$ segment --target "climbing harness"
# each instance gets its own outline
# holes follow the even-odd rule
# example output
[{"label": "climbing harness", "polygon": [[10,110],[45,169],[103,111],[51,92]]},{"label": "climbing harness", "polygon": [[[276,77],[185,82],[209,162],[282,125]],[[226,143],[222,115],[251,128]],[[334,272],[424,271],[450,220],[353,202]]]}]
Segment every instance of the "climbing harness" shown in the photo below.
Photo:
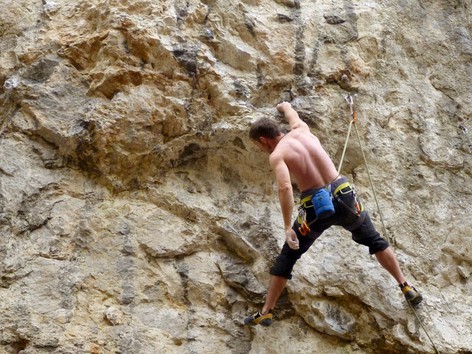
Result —
[{"label": "climbing harness", "polygon": [[[330,192],[331,186],[329,183],[328,185],[318,189],[312,194],[302,199],[300,203],[305,209],[309,207],[313,207],[315,211],[316,219],[324,219],[334,214],[335,211]],[[310,201],[312,205],[307,205]]]},{"label": "climbing harness", "polygon": [[[305,236],[311,231],[310,226],[318,220],[326,218],[334,214],[334,206],[331,198],[330,187],[330,183],[328,185],[318,189],[313,193],[305,197],[300,201],[300,205],[298,209],[298,222],[300,226],[298,229],[301,235]],[[307,222],[306,217],[306,210],[310,208],[314,208],[315,214],[315,218],[309,222]]]},{"label": "climbing harness", "polygon": [[[337,202],[351,212],[359,217],[364,210],[364,206],[357,194],[354,188],[348,182],[344,182],[337,187],[334,192],[333,195]],[[352,192],[353,196],[354,205],[351,206],[346,204],[341,197],[341,195],[348,195]]]},{"label": "climbing harness", "polygon": [[[298,223],[301,225],[298,229],[301,235],[305,236],[311,231],[310,226],[318,220],[324,219],[334,214],[335,210],[331,194],[331,184],[327,185],[315,190],[313,193],[303,198],[300,202],[300,206],[298,210]],[[306,221],[306,209],[314,207],[315,218],[309,222]]]},{"label": "climbing harness", "polygon": [[[298,223],[301,225],[298,229],[300,233],[304,236],[310,232],[310,226],[318,220],[324,219],[334,214],[335,210],[330,190],[331,190],[331,184],[327,185],[315,190],[309,195],[305,197],[300,201],[300,205],[298,211]],[[314,207],[315,214],[315,218],[308,223],[306,220],[306,209]]]},{"label": "climbing harness", "polygon": [[[364,161],[370,184],[377,207],[382,225],[383,231],[391,243],[392,242],[388,236],[383,219],[379,204],[377,199],[375,190],[371,176],[369,170],[367,162],[356,123],[357,123],[357,114],[354,108],[354,98],[350,93],[344,98],[350,108],[350,113],[352,117],[349,125],[348,132],[345,143],[338,169],[338,172],[340,172],[349,140],[350,135],[352,126],[354,126],[356,133],[358,141],[362,154]],[[407,301],[414,315],[418,321],[423,330],[426,334],[432,345],[434,349],[436,354],[440,354],[432,339],[418,315],[413,305],[408,301]],[[467,129],[465,126],[461,126],[462,131],[467,135]],[[393,242],[395,245],[396,243],[393,237]],[[468,146],[471,147],[472,143]]]},{"label": "climbing harness", "polygon": [[[342,183],[336,187],[333,193],[331,193],[332,185],[334,181],[329,184],[313,191],[312,193],[302,199],[298,210],[298,218],[297,220],[300,226],[298,229],[301,235],[305,236],[311,231],[310,226],[317,221],[328,217],[334,214],[335,210],[333,199],[340,205],[358,217],[359,217],[364,210],[364,207],[360,199],[352,186],[347,182]],[[306,219],[306,210],[310,208],[314,208],[315,218],[308,223]],[[352,198],[348,198],[353,201],[352,205],[348,205],[343,199],[343,196],[346,196],[352,193]]]}]

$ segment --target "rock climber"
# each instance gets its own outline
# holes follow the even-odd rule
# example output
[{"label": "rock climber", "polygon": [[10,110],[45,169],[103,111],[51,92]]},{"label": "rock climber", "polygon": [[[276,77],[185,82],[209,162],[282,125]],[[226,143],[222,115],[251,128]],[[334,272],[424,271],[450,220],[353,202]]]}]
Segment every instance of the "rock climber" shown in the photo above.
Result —
[{"label": "rock climber", "polygon": [[[368,247],[370,254],[374,254],[381,265],[394,277],[406,299],[413,305],[419,304],[422,300],[420,293],[406,280],[395,255],[388,243],[376,230],[367,212],[364,208],[354,189],[349,183],[346,177],[340,175],[332,161],[321,145],[319,139],[311,133],[308,125],[302,120],[290,103],[284,102],[277,105],[277,110],[283,114],[290,127],[289,133],[283,133],[276,122],[268,118],[262,118],[252,124],[249,133],[251,140],[263,151],[269,154],[269,162],[275,174],[285,231],[285,242],[281,251],[270,271],[271,276],[265,302],[261,310],[245,319],[245,324],[269,326],[273,323],[273,310],[288,280],[292,278],[292,270],[295,263],[324,231],[333,225],[339,225],[351,232],[353,241]],[[301,203],[296,220],[292,223],[294,203],[292,179],[301,191]]]}]

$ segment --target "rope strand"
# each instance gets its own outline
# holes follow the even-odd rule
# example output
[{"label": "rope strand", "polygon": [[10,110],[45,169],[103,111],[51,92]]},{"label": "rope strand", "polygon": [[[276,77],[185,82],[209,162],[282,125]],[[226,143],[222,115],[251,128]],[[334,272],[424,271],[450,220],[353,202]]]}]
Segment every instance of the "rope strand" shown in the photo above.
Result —
[{"label": "rope strand", "polygon": [[[354,125],[355,130],[359,145],[361,150],[369,180],[370,185],[372,190],[379,214],[382,225],[383,231],[385,235],[389,240],[392,243],[387,233],[382,214],[377,198],[375,190],[371,176],[368,166],[367,161],[361,141],[359,132],[356,124],[357,118],[356,113],[353,107],[354,106],[353,97],[349,94],[344,98],[350,107],[350,111],[352,118],[349,127],[348,132],[340,162],[338,170],[338,173],[340,173],[341,169],[348,143],[351,132],[352,125]],[[434,349],[436,354],[440,354],[432,339],[418,315],[415,309],[411,303],[407,301],[414,315],[418,321],[421,327],[430,341]],[[392,241],[396,244],[394,237]]]},{"label": "rope strand", "polygon": [[338,173],[340,173],[345,155],[345,153],[347,149],[347,147],[349,140],[352,127],[354,121],[352,120],[351,120],[349,125],[348,132],[343,150],[339,165],[338,169]]},{"label": "rope strand", "polygon": [[367,161],[361,141],[359,132],[356,124],[354,124],[354,126],[358,141],[362,154],[364,161],[369,181],[377,208],[382,226],[382,230],[384,234],[387,238],[390,243],[396,245],[396,241],[395,241],[394,237],[390,237],[386,229],[382,212],[379,204],[371,175],[368,166]]},{"label": "rope strand", "polygon": [[434,349],[436,354],[440,354],[440,353],[434,343],[428,332],[425,327],[423,323],[420,319],[416,311],[416,310],[411,303],[407,301],[407,302],[423,330],[427,336],[432,345]]}]

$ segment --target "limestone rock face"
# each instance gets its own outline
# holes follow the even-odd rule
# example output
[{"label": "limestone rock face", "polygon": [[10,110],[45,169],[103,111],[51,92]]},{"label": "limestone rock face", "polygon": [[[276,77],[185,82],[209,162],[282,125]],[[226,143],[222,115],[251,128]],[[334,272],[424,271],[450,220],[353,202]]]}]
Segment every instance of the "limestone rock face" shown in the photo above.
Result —
[{"label": "limestone rock face", "polygon": [[[470,353],[472,349],[472,157],[471,150],[472,0],[373,1],[245,0],[89,0],[0,0],[0,352],[12,353],[404,353]],[[379,231],[383,215],[387,235],[409,280],[424,294],[425,300],[414,316],[393,279],[344,229],[330,228],[299,261],[276,310],[276,321],[271,328],[245,327],[242,319],[262,305],[272,264],[284,241],[283,225],[274,180],[266,157],[248,140],[249,123],[262,116],[280,119],[274,105],[283,100],[290,101],[321,141],[337,165],[340,161],[351,115],[345,96],[353,94],[359,135],[368,163],[366,167],[354,132],[349,141],[342,171],[358,189]],[[367,172],[372,176],[381,213],[377,209]]]}]

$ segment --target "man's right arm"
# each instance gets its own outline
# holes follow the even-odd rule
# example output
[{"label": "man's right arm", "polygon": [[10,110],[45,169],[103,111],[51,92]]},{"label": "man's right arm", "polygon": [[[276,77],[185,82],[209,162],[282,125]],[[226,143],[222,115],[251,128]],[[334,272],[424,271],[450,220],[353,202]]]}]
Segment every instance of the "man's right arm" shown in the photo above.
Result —
[{"label": "man's right arm", "polygon": [[278,188],[278,194],[283,218],[286,241],[290,248],[295,249],[299,249],[299,242],[295,233],[292,229],[293,200],[293,191],[290,179],[290,173],[288,168],[282,157],[283,156],[272,154],[269,159],[271,165],[274,171],[276,177]]},{"label": "man's right arm", "polygon": [[279,104],[278,103],[277,108],[279,112],[283,113],[285,118],[289,124],[292,130],[298,128],[309,128],[307,124],[301,120],[298,114],[293,108],[289,102],[283,102]]}]

